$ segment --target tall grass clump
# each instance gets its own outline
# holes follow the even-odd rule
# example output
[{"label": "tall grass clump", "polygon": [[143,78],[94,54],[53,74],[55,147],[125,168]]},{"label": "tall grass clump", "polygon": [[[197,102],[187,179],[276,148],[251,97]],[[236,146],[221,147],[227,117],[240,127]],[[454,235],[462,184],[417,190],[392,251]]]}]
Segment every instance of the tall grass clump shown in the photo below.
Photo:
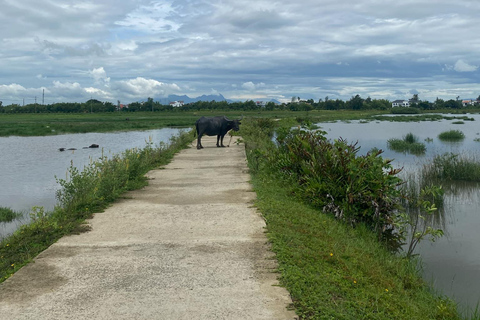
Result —
[{"label": "tall grass clump", "polygon": [[438,181],[465,181],[480,182],[480,160],[472,156],[462,155],[451,153],[446,153],[444,154],[435,156],[431,162],[423,166],[423,171],[424,179]]},{"label": "tall grass clump", "polygon": [[0,207],[0,222],[9,222],[21,216],[21,213],[15,211],[10,208],[4,207]]},{"label": "tall grass clump", "polygon": [[193,133],[183,133],[179,136],[172,138],[168,144],[161,144],[154,147],[150,141],[145,148],[128,150],[111,158],[102,157],[100,160],[92,162],[81,171],[75,167],[71,166],[68,171],[68,177],[57,180],[62,188],[56,193],[59,203],[52,212],[47,212],[41,207],[34,207],[30,213],[31,223],[22,226],[10,236],[0,241],[0,282],[4,281],[20,268],[28,263],[37,255],[63,236],[68,234],[81,232],[89,229],[84,223],[85,219],[90,218],[95,212],[99,212],[128,190],[137,189],[147,184],[145,173],[152,169],[168,163],[178,151],[187,147],[193,139]]},{"label": "tall grass clump", "polygon": [[435,295],[421,278],[416,258],[408,259],[391,253],[379,239],[378,234],[387,220],[393,219],[401,193],[397,185],[402,182],[397,176],[398,170],[391,168],[390,163],[382,159],[379,151],[371,151],[368,156],[358,156],[358,146],[342,140],[327,142],[322,132],[312,132],[300,129],[276,128],[277,136],[276,142],[272,141],[273,129],[259,126],[258,120],[251,119],[243,124],[241,135],[245,140],[252,182],[257,195],[255,204],[262,213],[267,225],[267,235],[278,260],[281,284],[289,290],[297,315],[303,319],[460,319],[455,304],[447,298]]},{"label": "tall grass clump", "polygon": [[463,132],[459,130],[449,130],[451,131],[446,131],[439,134],[438,137],[440,140],[445,141],[460,141],[464,139],[465,137],[465,136]]},{"label": "tall grass clump", "polygon": [[419,155],[426,153],[426,148],[425,144],[421,143],[415,135],[411,133],[407,133],[402,139],[390,139],[386,142],[389,149],[399,152],[408,153]]}]

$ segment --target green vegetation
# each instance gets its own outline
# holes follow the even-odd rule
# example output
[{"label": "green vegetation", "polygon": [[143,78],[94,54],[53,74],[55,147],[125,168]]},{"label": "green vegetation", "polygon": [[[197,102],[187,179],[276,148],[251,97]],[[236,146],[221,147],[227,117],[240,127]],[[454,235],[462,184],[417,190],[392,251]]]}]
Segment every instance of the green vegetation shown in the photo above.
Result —
[{"label": "green vegetation", "polygon": [[424,154],[426,152],[426,148],[424,144],[419,142],[417,137],[411,133],[407,133],[402,139],[390,139],[386,142],[389,149],[399,152],[409,153],[413,154],[418,155]]},{"label": "green vegetation", "polygon": [[397,108],[392,108],[392,114],[420,114],[421,112],[422,111],[418,108],[410,107],[401,107]]},{"label": "green vegetation", "polygon": [[282,110],[270,111],[266,110],[258,111],[205,110],[195,111],[184,111],[177,109],[173,111],[153,112],[145,111],[141,112],[81,113],[27,114],[0,114],[0,136],[8,136],[12,135],[27,136],[52,135],[70,133],[103,132],[156,129],[166,127],[191,127],[200,116],[212,116],[223,115],[233,119],[243,116],[247,117],[252,116],[259,118],[272,118],[281,119],[298,117],[301,122],[307,122],[311,123],[350,119],[363,119],[380,112],[378,111],[353,111],[349,110],[333,111],[317,110],[306,112],[280,111]]},{"label": "green vegetation", "polygon": [[465,137],[464,133],[458,130],[449,130],[451,131],[446,131],[439,134],[438,137],[440,140],[445,141],[460,141],[464,139]]},{"label": "green vegetation", "polygon": [[429,163],[424,165],[422,170],[422,174],[425,180],[434,181],[467,181],[480,182],[480,161],[473,156],[461,155],[450,153],[435,156],[433,160]]},{"label": "green vegetation", "polygon": [[[418,197],[410,197],[410,206],[421,214],[416,221],[405,215],[396,216],[394,212],[403,212],[398,199],[404,192],[396,187],[402,182],[397,176],[398,170],[391,167],[389,161],[381,159],[381,150],[372,150],[364,157],[357,156],[358,147],[343,140],[328,142],[321,133],[309,133],[304,130],[278,129],[278,146],[271,141],[275,128],[290,128],[301,122],[306,127],[316,122],[367,119],[380,111],[324,110],[292,111],[288,110],[222,111],[217,110],[179,111],[81,114],[0,114],[0,135],[6,135],[23,133],[38,134],[29,128],[41,128],[42,135],[70,132],[134,130],[152,129],[167,126],[189,126],[202,115],[208,116],[224,114],[231,118],[245,114],[240,133],[244,140],[254,188],[257,194],[256,205],[263,214],[267,224],[267,234],[278,259],[281,282],[290,292],[295,309],[301,319],[460,319],[455,303],[449,299],[435,293],[421,278],[419,257],[405,258],[413,255],[413,250],[402,254],[391,253],[403,242],[417,243],[423,239],[440,235],[421,222],[440,206],[429,197],[434,190],[422,189],[425,194]],[[11,236],[0,242],[0,283],[46,248],[64,235],[85,230],[85,219],[100,211],[126,191],[146,184],[143,173],[168,161],[176,152],[194,139],[189,133],[172,140],[171,145],[131,150],[110,160],[103,158],[82,172],[70,167],[68,179],[57,179],[62,187],[57,196],[61,204],[51,213],[37,207],[31,211],[32,224],[22,227]],[[406,239],[407,228],[421,232],[418,238]],[[396,236],[390,225],[397,225],[399,232]],[[23,129],[16,132],[16,122]]]},{"label": "green vegetation", "polygon": [[0,222],[9,222],[21,216],[21,214],[12,210],[12,209],[4,207],[0,207]]},{"label": "green vegetation", "polygon": [[[378,241],[378,226],[391,217],[394,206],[393,200],[398,194],[395,187],[400,181],[395,175],[395,170],[377,154],[370,154],[362,159],[355,157],[355,146],[342,141],[335,141],[329,148],[321,134],[310,134],[301,130],[291,132],[284,130],[279,135],[278,148],[271,140],[274,123],[265,119],[245,121],[240,133],[245,140],[247,156],[252,175],[252,182],[258,197],[255,204],[263,214],[267,224],[267,234],[278,259],[281,283],[289,290],[297,313],[301,319],[460,319],[455,303],[447,298],[434,294],[421,278],[416,259],[406,259],[389,251],[383,241]],[[362,190],[362,182],[368,186]],[[380,173],[385,168],[387,173]],[[360,206],[355,206],[357,199]],[[320,178],[329,175],[325,180]],[[338,185],[333,184],[336,178]]]},{"label": "green vegetation", "polygon": [[398,122],[411,122],[430,121],[451,120],[458,119],[466,121],[474,121],[474,118],[469,117],[465,116],[449,116],[437,114],[423,114],[419,115],[404,116],[400,115],[392,116],[376,115],[371,117],[371,119],[383,121]]},{"label": "green vegetation", "polygon": [[62,187],[58,192],[57,197],[60,203],[52,212],[46,212],[40,207],[34,207],[30,213],[31,223],[21,227],[12,235],[0,241],[0,283],[6,279],[23,266],[30,262],[39,253],[65,235],[86,230],[85,219],[92,217],[94,213],[102,210],[126,191],[139,188],[147,184],[145,173],[152,169],[167,163],[172,159],[175,153],[189,145],[193,139],[193,133],[185,133],[171,139],[170,143],[153,146],[149,143],[144,149],[131,149],[110,159],[104,157],[86,167],[84,171],[80,172],[74,167],[70,167],[68,179],[58,181]]},{"label": "green vegetation", "polygon": [[409,258],[413,256],[415,248],[422,240],[427,239],[433,242],[438,238],[442,237],[444,233],[442,229],[434,228],[432,225],[432,217],[437,210],[436,202],[441,202],[443,206],[443,196],[444,192],[442,188],[434,185],[425,187],[411,195],[407,200],[406,212],[400,214],[396,223],[399,227],[399,232],[409,238],[407,242],[408,247],[406,251],[406,257]]}]

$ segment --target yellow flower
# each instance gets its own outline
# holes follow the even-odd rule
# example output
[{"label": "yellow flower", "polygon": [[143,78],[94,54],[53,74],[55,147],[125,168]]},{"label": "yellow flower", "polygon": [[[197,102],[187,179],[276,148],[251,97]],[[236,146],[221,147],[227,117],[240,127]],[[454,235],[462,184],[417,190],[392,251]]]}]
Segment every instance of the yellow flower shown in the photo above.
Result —
[{"label": "yellow flower", "polygon": [[12,267],[14,267],[14,264],[11,264]]},{"label": "yellow flower", "polygon": [[330,253],[330,256],[333,256],[333,253]]},{"label": "yellow flower", "polygon": [[356,284],[357,282],[358,281],[354,280],[353,283]]},{"label": "yellow flower", "polygon": [[5,245],[8,247],[9,245],[10,244]]},{"label": "yellow flower", "polygon": [[386,289],[384,290],[387,292],[390,290]]}]

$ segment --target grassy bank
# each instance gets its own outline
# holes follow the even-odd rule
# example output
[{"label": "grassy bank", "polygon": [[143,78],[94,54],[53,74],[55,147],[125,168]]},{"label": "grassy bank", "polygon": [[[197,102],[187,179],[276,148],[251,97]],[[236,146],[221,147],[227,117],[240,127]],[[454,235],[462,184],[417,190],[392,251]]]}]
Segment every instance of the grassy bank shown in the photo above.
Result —
[{"label": "grassy bank", "polygon": [[148,144],[144,149],[132,149],[108,159],[104,157],[88,166],[81,172],[74,167],[69,168],[69,177],[64,180],[58,180],[62,188],[58,191],[57,196],[60,204],[51,212],[46,212],[40,207],[34,207],[30,213],[31,223],[23,226],[12,235],[0,241],[0,282],[4,281],[19,269],[30,262],[37,255],[63,236],[88,230],[85,220],[92,217],[95,213],[100,212],[126,191],[141,188],[147,184],[145,174],[150,170],[166,164],[172,159],[175,153],[188,146],[193,139],[193,132],[172,138],[169,144],[162,144],[155,146]]},{"label": "grassy bank", "polygon": [[[306,201],[304,195],[299,194],[300,187],[278,170],[278,165],[272,166],[272,161],[278,163],[277,147],[271,141],[271,130],[274,124],[266,120],[257,120],[253,123],[245,121],[241,133],[245,141],[254,188],[258,196],[256,204],[266,220],[268,237],[277,256],[281,282],[291,294],[296,312],[303,319],[460,319],[455,303],[449,299],[437,294],[423,281],[418,268],[418,261],[390,252],[366,224],[358,223],[354,229],[350,223],[344,223]],[[307,178],[300,180],[301,184],[320,185],[322,181]],[[288,159],[280,159],[280,163],[286,162],[285,167],[292,165]],[[310,146],[305,145],[303,149],[311,157]],[[300,174],[306,171],[305,167],[298,167]]]}]

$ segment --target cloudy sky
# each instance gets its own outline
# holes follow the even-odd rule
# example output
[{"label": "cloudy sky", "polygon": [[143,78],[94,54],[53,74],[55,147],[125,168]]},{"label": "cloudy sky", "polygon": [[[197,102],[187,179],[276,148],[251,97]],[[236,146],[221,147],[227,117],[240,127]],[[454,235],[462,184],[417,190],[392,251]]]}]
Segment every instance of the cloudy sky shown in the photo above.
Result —
[{"label": "cloudy sky", "polygon": [[271,98],[287,102],[293,96],[317,99],[326,97],[347,100],[355,95],[392,100],[411,97],[416,92],[422,100],[476,98],[480,95],[480,0],[305,0],[301,1],[281,0],[177,0],[156,1],[138,0],[104,0],[100,1],[70,0],[0,0],[0,100],[4,104],[41,102],[45,91],[45,103],[83,101],[90,99],[125,103],[163,97],[169,94],[186,94],[191,97],[220,93],[231,99]]}]

